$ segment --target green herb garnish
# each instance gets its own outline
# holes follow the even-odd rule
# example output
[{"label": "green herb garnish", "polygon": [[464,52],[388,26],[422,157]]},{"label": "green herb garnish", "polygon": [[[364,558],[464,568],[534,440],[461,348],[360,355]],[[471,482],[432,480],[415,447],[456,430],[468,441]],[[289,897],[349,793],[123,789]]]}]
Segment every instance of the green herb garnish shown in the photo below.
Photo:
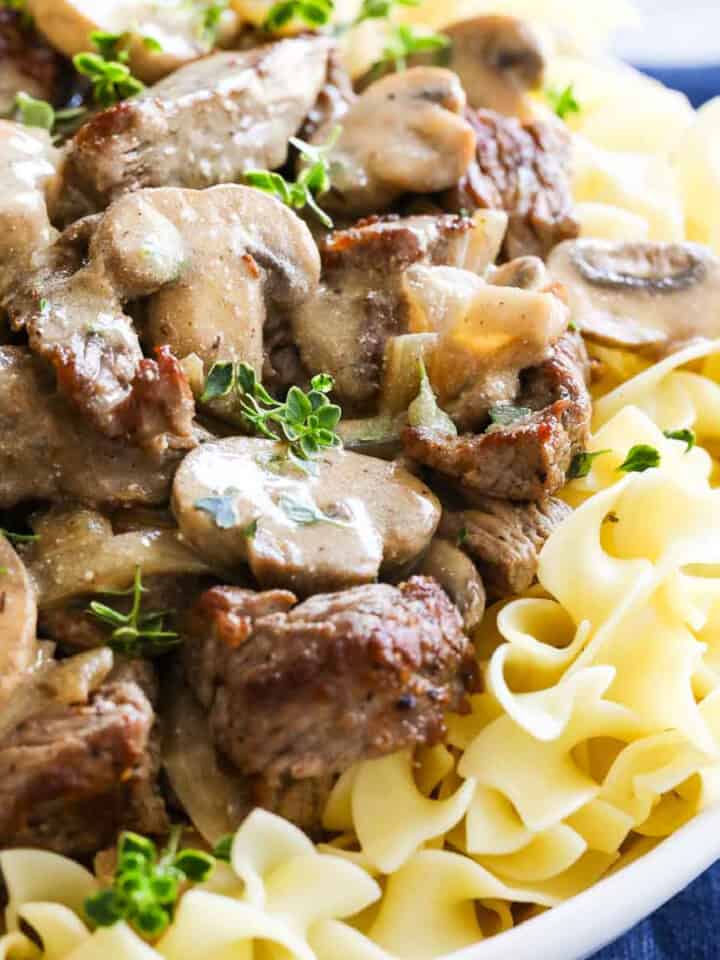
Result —
[{"label": "green herb garnish", "polygon": [[121,63],[127,63],[129,59],[129,45],[133,36],[127,32],[118,34],[105,31],[93,31],[90,35],[90,39],[101,57],[107,61],[117,61]]},{"label": "green herb garnish", "polygon": [[106,644],[112,649],[119,653],[132,657],[151,657],[163,654],[181,642],[178,633],[163,629],[164,619],[170,611],[142,611],[142,594],[146,591],[142,584],[141,569],[139,565],[136,569],[133,585],[127,590],[119,591],[105,591],[108,596],[132,596],[130,613],[124,614],[107,605],[97,601],[91,601],[87,612],[100,622],[113,628]]},{"label": "green herb garnish", "polygon": [[643,472],[650,469],[659,467],[661,460],[659,451],[654,447],[644,444],[639,444],[630,448],[624,462],[618,467],[618,471],[631,472]]},{"label": "green herb garnish", "polygon": [[[77,72],[91,80],[94,101],[104,107],[108,107],[122,100],[135,95],[145,89],[144,84],[132,75],[126,63],[116,59],[107,60],[100,53],[82,52],[73,57],[73,63]],[[102,35],[106,38],[101,43],[109,50],[111,43],[110,36],[114,40],[117,35]]]},{"label": "green herb garnish", "polygon": [[690,451],[696,444],[696,434],[690,429],[681,429],[677,430],[668,430],[664,431],[664,436],[667,438],[677,440],[686,444],[686,453]]},{"label": "green herb garnish", "polygon": [[0,536],[4,536],[11,544],[20,544],[40,541],[40,536],[37,534],[29,534],[17,533],[1,528],[0,529]]},{"label": "green herb garnish", "polygon": [[462,527],[458,533],[456,538],[456,542],[457,546],[462,547],[467,543],[469,536],[469,532],[467,527]]},{"label": "green herb garnish", "polygon": [[302,167],[295,181],[288,181],[278,173],[264,170],[251,170],[246,172],[244,178],[247,184],[276,197],[293,209],[310,208],[320,222],[330,230],[333,225],[332,219],[318,206],[315,198],[331,189],[329,155],[337,142],[342,129],[336,126],[327,142],[323,145],[312,145],[294,137],[290,138],[290,143],[297,148],[304,162]]},{"label": "green herb garnish", "polygon": [[227,8],[229,0],[219,0],[209,4],[204,13],[202,24],[202,35],[203,39],[209,46],[214,47],[217,41],[218,34],[221,20],[223,14]]},{"label": "green herb garnish", "polygon": [[193,504],[196,509],[212,514],[216,526],[221,529],[229,529],[236,526],[238,519],[234,501],[239,492],[238,488],[230,487],[225,490],[223,494],[199,499]]},{"label": "green herb garnish", "polygon": [[389,18],[395,6],[399,5],[412,7],[419,6],[421,0],[364,0],[358,14],[353,22],[353,26],[370,19],[385,19]]},{"label": "green herb garnish", "polygon": [[573,83],[562,89],[548,87],[545,91],[545,96],[548,102],[555,113],[561,120],[565,120],[570,114],[579,114],[581,111],[581,107],[575,96]]},{"label": "green herb garnish", "polygon": [[450,38],[444,34],[428,31],[410,24],[399,24],[393,26],[389,37],[380,59],[373,64],[370,71],[370,80],[376,80],[393,68],[397,73],[407,68],[407,59],[414,54],[430,52],[439,54],[448,49],[451,43]]},{"label": "green herb garnish", "polygon": [[312,378],[310,391],[306,393],[296,386],[291,386],[284,403],[276,401],[258,380],[254,370],[248,363],[215,363],[208,374],[201,403],[228,397],[243,421],[256,435],[286,442],[294,455],[302,460],[312,457],[322,449],[340,446],[340,441],[335,431],[342,414],[341,407],[331,403],[328,397],[334,386],[333,378],[322,373]]},{"label": "green herb garnish", "polygon": [[338,526],[347,526],[347,523],[339,520],[325,513],[314,505],[310,505],[295,499],[288,496],[284,496],[279,499],[278,504],[292,522],[298,525],[310,525],[321,522],[329,523]]},{"label": "green herb garnish", "polygon": [[334,10],[333,0],[282,0],[271,7],[262,25],[264,32],[274,33],[282,29],[292,22],[299,22],[315,28],[325,25],[330,21]]},{"label": "green herb garnish", "polygon": [[131,832],[122,833],[118,842],[118,858],[112,887],[101,891],[86,900],[84,906],[87,918],[97,927],[108,927],[124,920],[130,924],[140,936],[154,941],[166,930],[173,918],[175,907],[184,885],[205,882],[211,875],[216,865],[215,857],[203,851],[194,849],[178,850],[183,827],[175,827],[171,832],[167,847],[159,854],[156,846],[151,840]]},{"label": "green herb garnish", "polygon": [[71,122],[87,112],[83,107],[65,109],[56,111],[51,104],[46,101],[35,98],[22,91],[16,94],[15,103],[15,108],[18,119],[23,125],[44,129],[52,133],[56,126]]},{"label": "green herb garnish", "polygon": [[216,860],[227,863],[231,863],[231,854],[234,838],[234,834],[227,834],[219,839],[213,850],[213,855]]},{"label": "green herb garnish", "polygon": [[566,475],[568,480],[581,479],[585,477],[590,473],[594,460],[598,457],[612,452],[608,449],[592,452],[586,451],[576,454],[573,458]]},{"label": "green herb garnish", "polygon": [[503,426],[508,426],[517,420],[527,416],[532,413],[530,408],[522,406],[516,406],[509,404],[499,404],[490,408],[489,413],[489,417],[493,424]]}]

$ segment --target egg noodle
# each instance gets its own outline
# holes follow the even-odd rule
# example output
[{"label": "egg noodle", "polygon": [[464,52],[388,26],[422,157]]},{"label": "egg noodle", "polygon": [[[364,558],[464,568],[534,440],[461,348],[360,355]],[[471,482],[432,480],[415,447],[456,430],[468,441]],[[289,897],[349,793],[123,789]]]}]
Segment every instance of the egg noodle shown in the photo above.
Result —
[{"label": "egg noodle", "polygon": [[[566,900],[648,850],[720,796],[720,491],[715,484],[720,448],[720,342],[691,347],[653,366],[615,350],[594,348],[606,372],[596,388],[591,452],[600,452],[586,477],[571,482],[562,494],[575,510],[550,538],[541,554],[537,584],[525,596],[491,607],[473,638],[485,679],[484,692],[472,697],[470,714],[448,717],[449,743],[361,763],[341,776],[327,806],[324,825],[334,840],[318,847],[293,825],[264,811],[255,811],[235,834],[230,865],[220,864],[210,881],[184,893],[168,931],[152,947],[123,923],[93,931],[84,920],[83,903],[100,885],[84,867],[50,852],[19,850],[0,853],[0,863],[9,895],[0,960],[405,960],[431,960],[468,946]],[[435,28],[481,9],[506,9],[541,20],[557,50],[549,65],[553,85],[572,84],[583,110],[570,120],[576,143],[575,189],[584,234],[614,239],[697,240],[720,252],[720,100],[694,114],[684,98],[618,64],[577,52],[627,13],[621,4],[606,4],[601,24],[563,3],[432,1],[406,14]],[[379,27],[371,22],[345,40],[349,63],[371,62]],[[617,470],[632,446],[646,443],[660,452],[660,468],[629,474]],[[692,429],[696,446],[665,434]]]}]

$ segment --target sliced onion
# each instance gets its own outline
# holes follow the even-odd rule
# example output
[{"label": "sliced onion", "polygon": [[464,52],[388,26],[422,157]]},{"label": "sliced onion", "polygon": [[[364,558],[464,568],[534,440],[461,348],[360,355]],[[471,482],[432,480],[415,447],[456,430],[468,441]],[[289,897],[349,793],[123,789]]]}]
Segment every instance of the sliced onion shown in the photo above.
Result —
[{"label": "sliced onion", "polygon": [[8,698],[25,673],[31,669],[37,658],[36,623],[37,616],[36,597],[25,566],[6,538],[0,534],[0,622],[0,705]]},{"label": "sliced onion", "polygon": [[[185,545],[176,529],[145,529],[114,535],[108,525],[103,525],[101,516],[88,511],[73,511],[52,520],[52,538],[44,531],[29,563],[29,569],[38,589],[38,605],[43,609],[63,604],[80,595],[126,588],[132,583],[136,568],[140,565],[144,577],[169,574],[204,574],[211,571],[207,564]],[[63,537],[63,528],[72,535]]]},{"label": "sliced onion", "polygon": [[205,714],[178,674],[171,679],[162,714],[161,728],[163,761],[172,787],[193,824],[202,836],[213,845],[223,836],[236,830],[249,811],[247,793],[240,778],[228,775],[220,769],[215,748],[211,738]]},{"label": "sliced onion", "polygon": [[86,703],[92,694],[104,681],[112,669],[114,660],[112,651],[106,647],[100,647],[60,661],[44,661],[24,677],[21,683],[15,687],[12,697],[2,704],[0,712],[0,739],[7,735],[21,723],[40,712],[55,706]]},{"label": "sliced onion", "polygon": [[456,546],[449,541],[435,537],[422,562],[419,572],[435,578],[445,590],[458,608],[463,618],[465,629],[469,633],[480,623],[485,609],[486,595],[482,580],[471,559]]}]

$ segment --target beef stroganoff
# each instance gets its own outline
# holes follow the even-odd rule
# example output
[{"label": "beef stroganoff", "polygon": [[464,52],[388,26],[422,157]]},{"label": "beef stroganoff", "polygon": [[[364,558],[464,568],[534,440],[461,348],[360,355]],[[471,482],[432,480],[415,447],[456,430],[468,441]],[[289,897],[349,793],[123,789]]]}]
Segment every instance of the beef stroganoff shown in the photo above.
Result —
[{"label": "beef stroganoff", "polygon": [[591,7],[521,0],[251,1],[105,4],[9,0],[0,4],[0,867],[6,892],[0,956],[9,960],[261,960],[439,960],[562,903],[645,853],[718,799],[720,784],[720,390],[718,102],[694,112],[684,98],[610,58],[602,47],[612,29],[634,15],[622,2]]}]

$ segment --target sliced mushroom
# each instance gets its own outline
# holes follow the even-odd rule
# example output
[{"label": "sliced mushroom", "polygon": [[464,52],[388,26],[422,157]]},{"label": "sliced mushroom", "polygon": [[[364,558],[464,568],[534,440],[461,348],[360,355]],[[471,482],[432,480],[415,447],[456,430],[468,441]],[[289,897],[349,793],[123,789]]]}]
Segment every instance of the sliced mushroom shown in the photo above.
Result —
[{"label": "sliced mushroom", "polygon": [[294,464],[281,444],[259,439],[238,437],[205,444],[185,459],[174,481],[172,506],[184,539],[211,563],[231,570],[246,562],[262,587],[281,586],[303,593],[338,589],[374,580],[381,573],[397,571],[420,555],[428,544],[439,521],[441,507],[432,493],[415,477],[393,464],[336,449],[327,451],[307,465],[307,472]]},{"label": "sliced mushroom", "polygon": [[[178,242],[179,263],[173,281],[159,289],[147,304],[146,336],[153,345],[168,344],[179,357],[194,353],[208,366],[219,360],[244,360],[261,373],[263,362],[263,328],[268,304],[285,310],[298,306],[310,296],[319,282],[320,264],[317,248],[306,225],[291,210],[260,191],[238,186],[221,186],[202,192],[169,189],[138,193],[115,204],[106,216],[106,259],[121,275],[130,271],[129,286],[139,282],[139,272],[149,267],[156,256],[162,273],[163,258],[176,256],[174,244]],[[153,221],[157,214],[165,222],[158,233]]]},{"label": "sliced mushroom", "polygon": [[51,226],[47,210],[47,195],[54,185],[59,154],[46,131],[25,127],[9,121],[0,120],[0,298],[16,276],[32,268],[34,258],[55,239],[56,233]]},{"label": "sliced mushroom", "polygon": [[[308,228],[289,208],[260,191],[241,186],[221,186],[203,192],[172,188],[142,191],[121,198],[107,210],[95,228],[84,265],[68,274],[40,269],[8,303],[14,326],[27,329],[31,348],[56,366],[60,388],[89,416],[98,428],[112,437],[134,431],[142,445],[191,445],[192,397],[179,367],[169,371],[180,389],[184,383],[190,401],[181,418],[167,405],[172,386],[152,396],[152,386],[164,372],[160,357],[157,372],[143,358],[134,325],[122,305],[147,297],[147,337],[151,343],[168,345],[179,354],[196,353],[208,364],[219,359],[244,359],[260,370],[263,362],[262,335],[266,300],[282,306],[295,306],[308,296],[319,280],[319,256]],[[134,424],[142,416],[142,430]]]},{"label": "sliced mushroom", "polygon": [[529,24],[513,16],[501,15],[482,15],[453,24],[442,31],[451,39],[449,68],[458,74],[470,106],[476,108],[487,108],[528,121],[534,117],[527,93],[543,87],[545,67],[545,57],[540,37]]},{"label": "sliced mushroom", "polygon": [[707,247],[690,243],[621,243],[588,239],[562,243],[551,255],[548,265],[552,278],[565,286],[573,320],[586,337],[603,344],[641,351],[656,357],[667,355],[693,340],[717,338],[720,334],[720,261]]},{"label": "sliced mushroom", "polygon": [[26,673],[32,668],[37,656],[36,626],[37,612],[35,592],[24,564],[6,538],[0,534],[0,706],[4,703]]},{"label": "sliced mushroom", "polygon": [[[92,0],[27,0],[27,6],[39,29],[55,47],[69,57],[81,52],[93,49],[91,34],[96,31],[119,35],[129,33],[130,64],[134,75],[146,82],[153,82],[192,60],[208,54],[212,48],[214,37],[202,28],[206,5],[191,3],[150,3],[139,0],[99,2]],[[220,39],[233,34],[237,21],[233,13],[224,12],[219,24]],[[147,42],[146,38],[152,38],[158,45]]]},{"label": "sliced mushroom", "polygon": [[[400,73],[388,76],[369,87],[343,117],[341,135],[331,154],[332,189],[322,198],[326,207],[339,213],[363,215],[385,209],[402,194],[438,192],[455,186],[474,158],[475,137],[471,127],[462,117],[465,106],[465,96],[457,75],[442,68],[416,67]],[[327,124],[318,129],[313,138],[314,143],[325,143],[331,132]]]},{"label": "sliced mushroom", "polygon": [[448,540],[436,536],[417,571],[423,575],[432,577],[440,583],[460,611],[466,632],[471,632],[481,621],[486,606],[486,594],[482,580],[472,560],[461,550]]},{"label": "sliced mushroom", "polygon": [[452,268],[417,265],[410,268],[405,275],[406,293],[409,305],[409,329],[415,333],[429,332],[439,334],[438,344],[426,356],[426,366],[440,404],[462,428],[471,429],[480,425],[492,406],[511,402],[518,393],[520,371],[543,362],[549,349],[567,329],[568,311],[564,303],[553,294],[489,284],[475,275]]}]

